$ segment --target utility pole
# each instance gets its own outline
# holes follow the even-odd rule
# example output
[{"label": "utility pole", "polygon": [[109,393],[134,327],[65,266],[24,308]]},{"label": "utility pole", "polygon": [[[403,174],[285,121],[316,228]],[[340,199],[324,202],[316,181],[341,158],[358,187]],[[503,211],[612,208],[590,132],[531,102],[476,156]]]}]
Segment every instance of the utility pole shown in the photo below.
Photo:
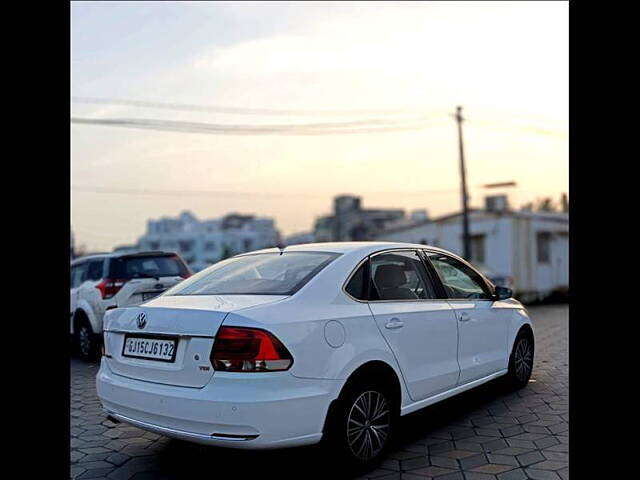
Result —
[{"label": "utility pole", "polygon": [[462,129],[462,123],[463,119],[462,114],[462,106],[457,106],[455,117],[456,118],[458,129],[460,166],[461,182],[462,205],[463,217],[462,215],[463,225],[463,256],[466,260],[470,260],[471,255],[470,246],[469,226],[468,207],[468,199],[464,155]]}]

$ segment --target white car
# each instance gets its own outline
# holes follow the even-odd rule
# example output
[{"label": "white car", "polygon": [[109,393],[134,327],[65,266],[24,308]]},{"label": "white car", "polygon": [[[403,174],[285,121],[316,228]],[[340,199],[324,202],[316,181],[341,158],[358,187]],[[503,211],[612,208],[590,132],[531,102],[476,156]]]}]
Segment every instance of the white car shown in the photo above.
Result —
[{"label": "white car", "polygon": [[74,260],[71,264],[70,317],[70,332],[81,355],[87,359],[95,358],[99,351],[105,310],[118,307],[137,305],[154,297],[191,275],[191,271],[177,254],[168,252],[142,252],[133,254],[120,254],[116,253],[91,255]]},{"label": "white car", "polygon": [[517,388],[527,384],[533,367],[534,337],[531,322],[522,304],[510,297],[510,290],[494,286],[465,261],[447,251],[422,245],[373,242],[306,244],[242,254],[213,265],[142,306],[109,310],[105,317],[105,350],[97,377],[97,394],[109,418],[171,437],[211,445],[251,449],[261,449],[313,444],[323,440],[353,465],[369,469],[383,457],[399,417],[504,375]]}]

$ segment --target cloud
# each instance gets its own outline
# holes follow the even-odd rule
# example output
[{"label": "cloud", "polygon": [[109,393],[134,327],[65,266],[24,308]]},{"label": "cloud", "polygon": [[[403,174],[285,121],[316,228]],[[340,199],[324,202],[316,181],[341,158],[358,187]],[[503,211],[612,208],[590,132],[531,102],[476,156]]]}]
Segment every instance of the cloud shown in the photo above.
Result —
[{"label": "cloud", "polygon": [[[568,62],[567,49],[566,2],[517,3],[451,2],[375,2],[334,12],[328,3],[327,13],[305,21],[303,26],[232,42],[216,42],[214,33],[210,42],[171,62],[155,63],[141,74],[123,61],[95,82],[73,86],[77,95],[237,108],[317,111],[334,110],[407,109],[434,119],[434,128],[411,132],[365,135],[299,136],[252,135],[248,136],[208,135],[73,125],[73,183],[106,187],[250,191],[325,192],[327,197],[302,203],[279,200],[228,199],[224,200],[112,196],[79,191],[73,213],[88,226],[118,231],[129,225],[133,208],[137,233],[141,233],[146,218],[192,209],[205,219],[231,210],[250,211],[274,217],[286,233],[311,227],[314,216],[329,210],[331,192],[397,192],[391,196],[366,197],[365,204],[430,208],[432,215],[457,209],[458,196],[404,198],[401,192],[438,189],[458,183],[456,132],[450,113],[461,103],[469,120],[465,134],[470,184],[494,181],[496,172],[532,190],[564,188],[568,174],[565,140],[516,127],[494,131],[481,125],[527,125],[545,131],[566,126]],[[74,106],[74,116],[107,119],[157,119],[166,127],[180,127],[182,122],[220,126],[232,125],[266,130],[273,126],[321,123],[291,113],[290,117],[262,112],[264,116],[239,117],[220,112],[186,112],[126,106]],[[265,23],[282,14],[277,3],[261,9]],[[350,122],[364,117],[355,114],[326,121]],[[238,22],[253,6],[236,7]]]}]

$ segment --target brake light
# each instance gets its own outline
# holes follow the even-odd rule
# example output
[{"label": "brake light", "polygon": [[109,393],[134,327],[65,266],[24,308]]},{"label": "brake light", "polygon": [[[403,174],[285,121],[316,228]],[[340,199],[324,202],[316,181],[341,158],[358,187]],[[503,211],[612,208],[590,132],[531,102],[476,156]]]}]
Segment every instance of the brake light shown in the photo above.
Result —
[{"label": "brake light", "polygon": [[189,278],[192,274],[188,271],[188,269],[184,264],[184,263],[179,257],[174,255],[169,258],[174,261],[179,265],[179,270],[183,271],[181,272],[183,273],[179,273],[179,276],[184,279],[185,279]]},{"label": "brake light", "polygon": [[102,356],[104,356],[108,358],[111,358],[111,356],[106,350],[106,334],[107,333],[103,332],[101,346],[101,352]]},{"label": "brake light", "polygon": [[210,359],[215,370],[237,372],[281,371],[289,369],[293,363],[293,359],[290,353],[278,339],[270,333],[261,329],[241,327],[221,327],[215,339]]},{"label": "brake light", "polygon": [[111,298],[116,294],[129,279],[103,279],[96,287],[101,293],[102,299],[107,299]]}]

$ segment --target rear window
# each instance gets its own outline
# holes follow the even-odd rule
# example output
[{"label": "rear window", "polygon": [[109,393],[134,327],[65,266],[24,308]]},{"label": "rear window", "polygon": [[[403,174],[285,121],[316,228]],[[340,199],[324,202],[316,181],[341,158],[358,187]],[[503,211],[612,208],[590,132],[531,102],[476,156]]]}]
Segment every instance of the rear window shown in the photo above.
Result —
[{"label": "rear window", "polygon": [[110,277],[120,279],[164,277],[177,276],[187,277],[189,272],[186,266],[179,257],[173,255],[171,256],[140,256],[116,258],[111,261],[110,272]]},{"label": "rear window", "polygon": [[164,295],[205,295],[238,294],[291,295],[296,292],[339,255],[334,253],[316,252],[286,252],[282,253],[274,253],[254,254],[236,257],[217,263],[167,291]]}]

